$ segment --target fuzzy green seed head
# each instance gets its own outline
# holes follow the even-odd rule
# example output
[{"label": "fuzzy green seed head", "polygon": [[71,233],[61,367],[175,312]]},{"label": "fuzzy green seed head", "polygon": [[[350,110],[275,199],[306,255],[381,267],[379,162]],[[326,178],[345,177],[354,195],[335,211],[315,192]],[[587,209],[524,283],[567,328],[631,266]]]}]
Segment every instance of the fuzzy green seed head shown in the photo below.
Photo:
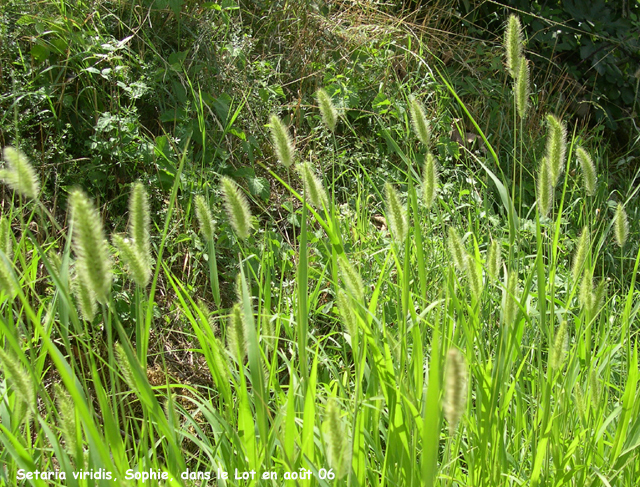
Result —
[{"label": "fuzzy green seed head", "polygon": [[583,278],[581,283],[579,295],[579,301],[583,308],[589,313],[590,313],[593,308],[594,295],[593,290],[593,277],[591,269],[587,268],[584,272]]},{"label": "fuzzy green seed head", "polygon": [[450,434],[454,434],[460,419],[464,413],[467,394],[467,373],[465,360],[460,351],[456,348],[450,348],[447,354],[445,364],[445,396],[444,413],[449,425]]},{"label": "fuzzy green seed head", "polygon": [[202,234],[207,242],[210,242],[214,240],[215,232],[215,226],[211,212],[203,195],[197,195],[195,199],[195,212]]},{"label": "fuzzy green seed head", "polygon": [[552,188],[555,188],[563,171],[566,157],[566,126],[562,121],[552,114],[547,114],[548,130],[546,149],[546,158],[549,169],[551,184]]},{"label": "fuzzy green seed head", "polygon": [[12,147],[5,147],[3,153],[3,157],[7,163],[6,169],[0,170],[0,179],[15,191],[28,198],[37,199],[40,190],[40,186],[38,178],[34,169],[26,156],[23,152]]},{"label": "fuzzy green seed head", "polygon": [[583,148],[579,146],[576,151],[576,154],[581,167],[585,191],[589,196],[593,196],[596,191],[597,178],[596,173],[596,169],[592,159],[588,152]]},{"label": "fuzzy green seed head", "polygon": [[338,261],[339,273],[346,288],[351,294],[353,298],[360,302],[364,302],[364,287],[361,276],[358,272],[349,262],[345,256]]},{"label": "fuzzy green seed head", "polygon": [[115,352],[116,360],[125,383],[129,386],[131,390],[137,390],[134,378],[133,369],[132,365],[121,343],[117,342],[115,345]]},{"label": "fuzzy green seed head", "polygon": [[598,409],[600,404],[602,388],[598,374],[595,369],[591,369],[589,376],[589,387],[591,394],[591,400],[594,410]]},{"label": "fuzzy green seed head", "polygon": [[294,163],[295,154],[292,140],[287,128],[279,118],[275,114],[270,117],[270,119],[272,142],[278,159],[287,169]]},{"label": "fuzzy green seed head", "polygon": [[245,332],[244,321],[241,305],[237,302],[233,308],[230,315],[227,328],[227,343],[228,349],[231,354],[238,363],[242,363],[246,354],[247,349],[245,339]]},{"label": "fuzzy green seed head", "polygon": [[326,124],[330,131],[334,132],[337,123],[338,117],[338,111],[333,103],[331,98],[328,94],[324,89],[321,88],[316,91],[316,97],[320,110],[323,122]]},{"label": "fuzzy green seed head", "polygon": [[142,288],[146,288],[149,283],[152,274],[148,259],[142,254],[135,242],[124,238],[120,235],[114,235],[112,239],[114,246],[120,251],[120,256],[126,265],[135,283]]},{"label": "fuzzy green seed head", "polygon": [[412,124],[415,132],[419,140],[427,147],[429,147],[430,139],[430,128],[423,105],[418,100],[412,96],[410,99],[409,107]]},{"label": "fuzzy green seed head", "polygon": [[486,266],[487,272],[489,276],[492,280],[498,280],[501,266],[502,262],[500,245],[498,241],[492,239],[491,243],[487,252],[486,262]]},{"label": "fuzzy green seed head", "polygon": [[65,443],[65,451],[72,457],[76,456],[77,442],[77,427],[75,409],[72,398],[61,385],[55,383],[54,387],[59,417],[59,424]]},{"label": "fuzzy green seed head", "polygon": [[552,348],[549,354],[549,365],[552,371],[554,372],[561,368],[563,363],[567,339],[567,321],[563,320],[558,329],[555,336]]},{"label": "fuzzy green seed head", "polygon": [[423,201],[426,208],[430,209],[435,201],[437,192],[438,180],[438,173],[437,164],[435,158],[431,152],[428,152],[425,160],[422,191]]},{"label": "fuzzy green seed head", "polygon": [[135,182],[131,196],[129,208],[130,213],[129,228],[133,242],[138,252],[148,264],[150,268],[151,263],[150,218],[150,211],[147,192],[144,184],[140,182]]},{"label": "fuzzy green seed head", "polygon": [[514,271],[508,271],[505,276],[506,280],[506,286],[503,295],[503,322],[506,327],[511,327],[514,323],[516,319],[518,310],[517,280],[517,273]]},{"label": "fuzzy green seed head", "polygon": [[81,316],[85,321],[92,322],[97,312],[97,303],[95,294],[86,282],[76,274],[72,282],[72,289],[77,301]]},{"label": "fuzzy green seed head", "polygon": [[547,162],[547,158],[545,157],[540,164],[537,189],[537,196],[538,210],[541,216],[547,217],[553,204],[553,193],[552,178],[550,172],[549,164]]},{"label": "fuzzy green seed head", "polygon": [[11,226],[9,219],[1,216],[0,221],[0,251],[10,260],[13,255],[12,250],[13,238]]},{"label": "fuzzy green seed head", "polygon": [[463,273],[466,271],[467,261],[467,253],[461,238],[455,228],[449,226],[448,231],[448,236],[447,245],[453,262],[458,271]]},{"label": "fuzzy green seed head", "polygon": [[516,105],[517,111],[520,118],[523,119],[526,115],[529,106],[530,84],[530,73],[529,64],[524,55],[521,59],[518,71],[518,74],[515,85]]},{"label": "fuzzy green seed head", "polygon": [[623,206],[619,201],[616,211],[614,219],[614,234],[617,245],[622,248],[625,244],[628,238],[629,231],[629,227],[628,218]]},{"label": "fuzzy green seed head", "polygon": [[306,162],[297,165],[296,168],[304,184],[305,191],[305,195],[310,203],[318,210],[322,210],[323,206],[328,206],[328,201],[326,193],[322,183],[313,170],[310,162]]},{"label": "fuzzy green seed head", "polygon": [[574,282],[578,281],[583,266],[589,251],[590,247],[589,229],[586,225],[582,231],[579,237],[573,262],[572,269],[572,275]]},{"label": "fuzzy green seed head", "polygon": [[505,32],[505,41],[504,39],[507,69],[512,78],[516,79],[518,75],[518,71],[523,55],[523,37],[521,24],[518,17],[512,13],[508,20],[507,28]]},{"label": "fuzzy green seed head", "polygon": [[100,303],[107,303],[112,281],[111,266],[112,265],[106,240],[105,241],[102,223],[102,219],[87,196],[81,190],[77,189],[72,191],[69,197],[69,205],[73,229],[73,246],[77,259],[76,264],[78,276]]},{"label": "fuzzy green seed head", "polygon": [[14,275],[11,261],[9,257],[4,253],[0,253],[0,292],[4,292],[10,299],[13,299],[17,293],[16,281]]},{"label": "fuzzy green seed head", "polygon": [[396,242],[400,245],[404,244],[408,231],[407,210],[401,202],[400,197],[395,189],[389,182],[385,184],[386,205],[387,219],[392,235]]},{"label": "fuzzy green seed head", "polygon": [[471,293],[475,300],[479,299],[482,293],[483,285],[482,272],[479,268],[476,261],[475,257],[471,254],[467,254],[467,278],[469,285]]},{"label": "fuzzy green seed head", "polygon": [[336,398],[330,398],[328,401],[323,428],[323,435],[330,467],[334,470],[336,479],[341,479],[349,472],[351,464],[351,456],[350,445],[340,415],[340,411]]},{"label": "fuzzy green seed head", "polygon": [[[8,353],[0,346],[0,364],[4,373],[4,377],[8,378],[14,393],[26,408],[28,416],[36,409],[36,395],[33,381],[29,372],[21,363],[19,359]],[[20,416],[16,416],[16,419],[20,420]]]},{"label": "fuzzy green seed head", "polygon": [[251,216],[249,205],[244,195],[233,180],[226,176],[221,179],[221,188],[225,204],[225,208],[231,223],[238,237],[243,240],[248,238],[252,227]]},{"label": "fuzzy green seed head", "polygon": [[350,299],[343,289],[338,289],[337,302],[339,314],[341,316],[346,330],[352,338],[356,337],[358,328],[356,314],[355,314],[353,305],[350,301]]}]

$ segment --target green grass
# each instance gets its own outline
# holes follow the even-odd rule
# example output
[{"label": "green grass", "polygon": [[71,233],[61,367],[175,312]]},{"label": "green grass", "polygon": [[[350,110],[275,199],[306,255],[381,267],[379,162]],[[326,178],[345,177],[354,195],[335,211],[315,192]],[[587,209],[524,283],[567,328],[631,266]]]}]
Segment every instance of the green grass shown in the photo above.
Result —
[{"label": "green grass", "polygon": [[[77,298],[78,256],[72,230],[53,217],[62,213],[42,190],[35,200],[5,186],[0,245],[0,485],[142,485],[126,472],[166,473],[167,480],[150,479],[143,485],[555,486],[635,486],[640,475],[640,417],[637,314],[640,308],[635,281],[640,259],[634,224],[628,242],[618,248],[606,175],[600,173],[595,196],[588,196],[582,186],[574,146],[589,137],[569,124],[566,162],[547,217],[517,189],[539,185],[538,164],[545,147],[526,147],[528,125],[514,120],[512,146],[501,151],[493,145],[491,126],[482,128],[467,100],[460,97],[442,70],[430,70],[419,85],[401,84],[392,98],[380,90],[371,111],[344,108],[335,131],[326,129],[318,112],[296,132],[297,162],[313,160],[328,197],[312,205],[305,186],[277,163],[256,159],[251,171],[234,175],[256,214],[251,235],[239,237],[222,208],[218,176],[226,174],[221,165],[213,176],[205,171],[206,155],[239,146],[206,138],[209,103],[185,68],[182,73],[194,106],[199,139],[176,141],[171,134],[153,139],[157,167],[164,167],[170,187],[151,186],[152,197],[162,205],[152,215],[153,278],[145,289],[135,284],[112,246],[114,282],[92,321],[85,320]],[[456,147],[459,157],[450,157],[447,122],[457,112],[485,143],[486,153]],[[427,112],[433,132],[428,147],[412,131],[408,105],[412,91],[423,102],[425,86],[432,88]],[[422,201],[423,162],[428,151],[435,153],[440,180],[432,208]],[[215,221],[215,239],[199,236],[194,197],[203,194]],[[236,99],[229,107],[221,141],[252,106]],[[17,479],[20,471],[66,472],[66,479]],[[573,266],[578,234],[584,226],[590,237],[580,265]],[[453,258],[447,241],[452,228],[460,236],[459,259]],[[404,53],[424,68],[427,45]],[[619,198],[629,213],[635,215],[636,189]],[[261,178],[270,183],[272,202],[252,186]],[[79,472],[110,472],[111,480],[73,477]],[[449,350],[458,349],[465,363],[455,375]],[[487,256],[493,241],[502,265],[493,267]],[[342,91],[328,91],[339,106]],[[504,111],[513,110],[511,100],[504,100]],[[547,133],[544,123],[531,132]]]}]

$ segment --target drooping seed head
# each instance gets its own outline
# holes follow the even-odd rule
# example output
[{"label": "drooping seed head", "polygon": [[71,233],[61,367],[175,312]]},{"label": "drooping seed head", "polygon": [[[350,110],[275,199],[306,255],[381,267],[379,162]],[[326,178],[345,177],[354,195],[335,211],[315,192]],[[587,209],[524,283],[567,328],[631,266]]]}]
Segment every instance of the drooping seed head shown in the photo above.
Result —
[{"label": "drooping seed head", "polygon": [[548,130],[546,149],[546,157],[550,175],[551,184],[552,188],[555,188],[563,171],[566,157],[566,125],[553,114],[547,114]]},{"label": "drooping seed head", "polygon": [[323,428],[323,435],[330,467],[334,470],[336,479],[341,479],[349,472],[351,464],[351,456],[350,445],[340,415],[340,411],[336,398],[330,398],[328,401]]},{"label": "drooping seed head", "polygon": [[325,124],[326,124],[330,131],[334,132],[337,123],[338,117],[338,111],[333,103],[331,98],[326,91],[322,87],[316,91],[316,96],[321,113],[322,119]]},{"label": "drooping seed head", "polygon": [[437,192],[438,180],[438,171],[435,158],[431,152],[428,152],[425,160],[422,191],[423,201],[426,208],[430,209],[435,201]]},{"label": "drooping seed head", "polygon": [[401,202],[400,197],[395,189],[390,183],[386,183],[385,186],[386,204],[387,220],[393,237],[397,243],[401,245],[404,244],[408,231],[407,210]]},{"label": "drooping seed head", "polygon": [[304,184],[305,190],[305,194],[311,204],[318,210],[322,210],[323,206],[328,206],[328,201],[327,196],[322,183],[318,177],[317,177],[312,168],[310,162],[306,162],[297,165],[296,168]]},{"label": "drooping seed head", "polygon": [[107,244],[103,234],[102,219],[87,196],[81,190],[77,189],[72,191],[69,197],[69,205],[73,227],[73,247],[77,258],[76,265],[78,276],[101,303],[106,303],[111,287],[112,280],[111,269],[111,261]]},{"label": "drooping seed head", "polygon": [[516,102],[516,106],[518,114],[521,119],[524,119],[528,109],[529,104],[530,86],[530,73],[528,61],[522,55],[515,85]]},{"label": "drooping seed head", "polygon": [[195,199],[195,207],[196,217],[199,223],[200,229],[206,241],[210,242],[214,240],[215,232],[215,226],[211,212],[205,198],[201,195],[197,195]]},{"label": "drooping seed head", "polygon": [[582,231],[578,240],[573,262],[572,269],[572,275],[574,282],[577,282],[581,272],[589,250],[590,246],[589,230],[587,226],[585,226]]},{"label": "drooping seed head", "polygon": [[444,413],[449,424],[450,434],[454,434],[460,419],[464,413],[467,394],[467,373],[465,360],[460,351],[456,348],[450,348],[447,354],[445,364],[445,398]]},{"label": "drooping seed head", "polygon": [[523,54],[523,37],[521,24],[518,17],[513,14],[509,16],[505,37],[505,49],[507,69],[512,78],[516,79]]},{"label": "drooping seed head", "polygon": [[428,148],[430,141],[430,128],[423,105],[415,98],[411,96],[409,106],[411,119],[414,130],[419,140]]},{"label": "drooping seed head", "polygon": [[151,266],[150,216],[150,211],[147,192],[143,182],[136,182],[133,187],[129,207],[130,216],[129,223],[129,230],[135,246],[138,252],[147,263]]},{"label": "drooping seed head", "polygon": [[576,151],[577,157],[581,167],[586,195],[592,196],[595,195],[597,179],[595,166],[591,157],[585,149],[579,146]]},{"label": "drooping seed head", "polygon": [[461,238],[455,228],[449,226],[447,244],[453,262],[458,271],[463,273],[466,271],[467,261],[467,253]]},{"label": "drooping seed head", "polygon": [[272,142],[278,159],[287,169],[293,164],[295,155],[292,139],[287,128],[281,120],[274,113],[270,118]]},{"label": "drooping seed head", "polygon": [[540,164],[537,189],[537,196],[538,210],[541,216],[547,217],[553,204],[553,196],[552,177],[551,177],[549,165],[545,156]]},{"label": "drooping seed head", "polygon": [[243,240],[249,236],[252,227],[251,216],[249,205],[244,195],[233,180],[225,176],[221,181],[221,188],[225,204],[225,208],[231,223],[238,237]]},{"label": "drooping seed head", "polygon": [[135,283],[142,288],[146,288],[149,283],[152,274],[148,259],[143,255],[137,245],[133,241],[124,238],[120,235],[114,235],[112,239],[114,246],[120,251],[120,256],[126,265]]},{"label": "drooping seed head", "polygon": [[361,276],[358,272],[349,262],[346,257],[344,257],[338,260],[338,265],[341,278],[346,288],[357,301],[364,302],[364,287]]},{"label": "drooping seed head", "polygon": [[23,152],[12,147],[5,147],[3,153],[3,157],[7,164],[6,168],[0,170],[0,179],[15,191],[26,197],[37,200],[40,189],[39,181],[35,171],[32,166],[27,157]]},{"label": "drooping seed head", "polygon": [[486,266],[487,272],[490,278],[494,280],[498,279],[502,261],[500,245],[498,241],[492,239],[491,243],[488,250],[486,260]]},{"label": "drooping seed head", "polygon": [[623,206],[619,201],[614,219],[614,234],[616,242],[619,247],[623,247],[628,239],[629,229],[628,218]]}]

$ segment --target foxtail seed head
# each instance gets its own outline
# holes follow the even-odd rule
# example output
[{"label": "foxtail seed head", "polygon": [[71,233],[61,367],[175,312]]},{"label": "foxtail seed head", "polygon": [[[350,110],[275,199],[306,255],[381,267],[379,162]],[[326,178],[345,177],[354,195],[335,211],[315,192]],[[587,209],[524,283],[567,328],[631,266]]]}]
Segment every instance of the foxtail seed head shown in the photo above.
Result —
[{"label": "foxtail seed head", "polygon": [[545,156],[541,162],[539,170],[538,184],[537,188],[538,196],[537,194],[538,209],[541,216],[547,217],[553,204],[553,196],[552,177],[551,177],[549,165]]},{"label": "foxtail seed head", "polygon": [[[4,376],[8,378],[14,393],[26,407],[29,416],[35,410],[36,404],[36,395],[33,381],[29,372],[24,367],[17,358],[9,354],[0,346],[0,364],[4,372]],[[16,416],[19,422],[22,418]]]},{"label": "foxtail seed head", "polygon": [[294,163],[294,149],[291,137],[287,128],[279,118],[274,113],[270,118],[272,141],[278,159],[287,169]]},{"label": "foxtail seed head", "polygon": [[325,444],[327,449],[327,454],[330,466],[334,470],[336,479],[341,479],[349,472],[351,464],[351,453],[349,447],[350,443],[347,438],[340,416],[340,411],[336,398],[330,398],[328,401],[324,425],[323,424]]},{"label": "foxtail seed head", "polygon": [[338,260],[338,265],[341,277],[347,289],[355,299],[361,302],[364,302],[364,287],[361,276],[358,272],[349,262],[346,257],[344,257]]},{"label": "foxtail seed head", "polygon": [[467,264],[467,254],[461,238],[455,228],[449,226],[448,231],[448,237],[447,244],[453,263],[459,272],[465,272]]},{"label": "foxtail seed head", "polygon": [[76,265],[78,276],[99,302],[106,304],[111,287],[112,280],[111,269],[111,261],[102,226],[102,219],[87,196],[81,190],[77,189],[71,192],[69,199],[69,205],[73,227],[73,245],[77,258]]},{"label": "foxtail seed head", "polygon": [[121,258],[127,266],[130,274],[137,285],[142,288],[146,288],[151,278],[151,268],[149,264],[149,259],[145,258],[141,251],[135,243],[128,239],[123,238],[121,235],[114,235],[112,239],[114,246],[119,250]]},{"label": "foxtail seed head", "polygon": [[507,68],[509,73],[513,79],[517,78],[521,60],[523,56],[523,37],[521,23],[516,15],[512,14],[509,18],[505,35],[505,49]]},{"label": "foxtail seed head", "polygon": [[424,168],[422,195],[424,204],[427,209],[430,209],[435,201],[436,197],[438,182],[438,172],[435,158],[431,152],[427,152]]},{"label": "foxtail seed head", "polygon": [[579,146],[576,151],[577,158],[581,166],[585,191],[587,195],[591,196],[595,195],[597,179],[595,166],[591,157],[585,149]]},{"label": "foxtail seed head", "polygon": [[516,319],[518,310],[517,281],[517,273],[512,270],[506,273],[506,287],[503,296],[503,315],[504,325],[508,327],[512,326]]},{"label": "foxtail seed head", "polygon": [[343,320],[346,330],[352,338],[357,336],[357,318],[352,304],[349,297],[343,289],[338,289],[337,302],[338,306],[338,310]]},{"label": "foxtail seed head", "polygon": [[130,214],[129,227],[130,233],[134,244],[139,254],[147,263],[150,268],[151,264],[150,220],[150,212],[147,192],[142,182],[135,182],[130,200],[129,209]]},{"label": "foxtail seed head", "polygon": [[297,165],[296,168],[304,184],[306,195],[309,201],[316,209],[320,210],[328,204],[327,196],[322,183],[313,170],[309,162],[305,162]]},{"label": "foxtail seed head", "polygon": [[326,124],[330,131],[334,132],[337,123],[338,117],[338,113],[336,108],[327,92],[322,88],[321,88],[316,91],[316,96],[322,117],[323,122]]},{"label": "foxtail seed head", "polygon": [[494,280],[498,280],[502,260],[501,255],[501,251],[500,246],[498,241],[492,239],[491,243],[489,247],[486,259],[486,266],[487,272],[490,278]]},{"label": "foxtail seed head", "polygon": [[386,205],[387,219],[393,237],[398,244],[403,245],[407,237],[408,229],[407,213],[406,209],[401,202],[400,197],[395,189],[390,183],[385,184]]},{"label": "foxtail seed head", "polygon": [[225,203],[225,208],[234,229],[238,237],[243,240],[249,236],[252,227],[251,216],[248,202],[234,181],[225,176],[221,181],[221,187]]},{"label": "foxtail seed head", "polygon": [[197,195],[195,199],[195,207],[196,217],[199,223],[200,229],[206,241],[210,242],[214,240],[215,229],[215,225],[213,221],[213,218],[208,205],[205,199],[202,195]]},{"label": "foxtail seed head", "polygon": [[77,441],[77,428],[74,403],[71,397],[61,385],[55,383],[54,387],[60,422],[59,423],[65,443],[65,449],[69,455],[73,457],[76,455]]},{"label": "foxtail seed head", "polygon": [[124,380],[131,390],[137,390],[134,377],[132,365],[121,343],[117,342],[115,345],[115,353],[116,359]]},{"label": "foxtail seed head", "polygon": [[419,140],[428,148],[430,141],[430,127],[422,104],[417,99],[411,96],[409,106],[412,124],[415,132]]},{"label": "foxtail seed head", "polygon": [[628,218],[623,206],[619,201],[614,219],[614,234],[616,242],[619,247],[623,247],[628,239],[629,229]]},{"label": "foxtail seed head", "polygon": [[474,299],[478,300],[482,292],[483,285],[482,275],[482,271],[478,267],[475,257],[471,254],[467,254],[467,277],[469,284],[470,289]]},{"label": "foxtail seed head", "polygon": [[583,277],[580,288],[579,297],[579,302],[589,314],[593,308],[595,297],[593,291],[593,278],[591,269],[587,268],[584,272]]},{"label": "foxtail seed head", "polygon": [[518,70],[518,74],[515,85],[516,103],[516,107],[520,118],[524,119],[529,105],[530,85],[530,73],[528,60],[522,56]]},{"label": "foxtail seed head", "polygon": [[445,398],[444,413],[449,423],[450,435],[454,434],[460,419],[464,413],[467,393],[467,375],[465,359],[457,348],[450,348],[447,354],[445,365]]},{"label": "foxtail seed head", "polygon": [[37,199],[39,194],[40,186],[38,178],[34,170],[27,157],[23,152],[12,147],[4,147],[3,156],[7,164],[6,168],[0,170],[0,179],[15,191],[26,197],[33,199]]},{"label": "foxtail seed head", "polygon": [[229,351],[238,363],[242,363],[246,354],[245,330],[242,309],[240,304],[236,303],[232,309],[227,328],[227,344]]},{"label": "foxtail seed head", "polygon": [[562,121],[552,114],[547,114],[548,127],[548,131],[546,149],[546,157],[549,168],[550,178],[552,188],[555,188],[564,169],[564,165],[566,157],[566,126]]},{"label": "foxtail seed head", "polygon": [[95,293],[88,286],[83,279],[76,275],[72,282],[72,290],[76,297],[82,318],[91,323],[97,312],[97,305]]},{"label": "foxtail seed head", "polygon": [[10,261],[12,257],[12,241],[13,243],[11,225],[9,219],[1,216],[0,221],[0,252],[1,250]]},{"label": "foxtail seed head", "polygon": [[572,271],[572,275],[574,282],[577,282],[581,272],[589,250],[590,246],[589,230],[587,226],[585,226],[582,231],[579,237],[573,262]]},{"label": "foxtail seed head", "polygon": [[549,365],[554,372],[561,368],[563,363],[567,339],[567,321],[563,320],[557,330],[552,348],[550,352],[549,361]]}]

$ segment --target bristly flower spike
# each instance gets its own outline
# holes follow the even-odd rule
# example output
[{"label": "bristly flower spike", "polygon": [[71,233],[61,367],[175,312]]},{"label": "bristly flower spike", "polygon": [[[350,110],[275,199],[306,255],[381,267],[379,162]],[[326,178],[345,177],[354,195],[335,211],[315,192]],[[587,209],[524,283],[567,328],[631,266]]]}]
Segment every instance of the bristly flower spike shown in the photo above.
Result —
[{"label": "bristly flower spike", "polygon": [[297,165],[296,168],[304,184],[307,198],[310,203],[318,210],[322,210],[323,206],[328,204],[327,196],[322,183],[313,170],[309,162],[305,162]]},{"label": "bristly flower spike", "polygon": [[252,226],[250,208],[245,196],[241,192],[236,183],[228,177],[224,176],[221,181],[221,187],[225,203],[225,208],[230,219],[231,223],[239,238],[243,240],[248,238]]},{"label": "bristly flower spike", "polygon": [[295,155],[292,139],[287,128],[281,120],[274,113],[270,118],[272,140],[278,160],[288,169],[293,164]]},{"label": "bristly flower spike", "polygon": [[619,247],[623,247],[627,240],[629,232],[628,218],[623,206],[619,201],[614,219],[614,234],[616,242]]},{"label": "bristly flower spike", "polygon": [[400,197],[395,189],[390,183],[385,183],[386,206],[387,218],[392,235],[396,242],[400,244],[404,243],[407,236],[408,228],[407,215],[406,208],[402,205]]},{"label": "bristly flower spike", "polygon": [[331,98],[326,91],[322,87],[316,91],[316,96],[322,117],[323,122],[325,123],[331,132],[334,132],[338,119],[338,111],[333,103]]},{"label": "bristly flower spike", "polygon": [[467,393],[467,374],[465,361],[460,351],[456,348],[451,348],[447,354],[445,365],[445,403],[444,412],[449,424],[450,435],[454,433],[461,418],[464,412]]},{"label": "bristly flower spike", "polygon": [[40,190],[40,186],[38,178],[32,166],[27,157],[23,152],[12,147],[5,147],[3,153],[3,157],[7,163],[7,167],[0,170],[0,179],[15,191],[26,197],[33,199],[37,199]]},{"label": "bristly flower spike", "polygon": [[516,105],[519,117],[524,120],[529,104],[530,86],[530,74],[528,61],[523,56],[521,59],[515,86],[516,100]]},{"label": "bristly flower spike", "polygon": [[411,119],[415,132],[419,140],[427,147],[429,146],[430,138],[430,128],[423,106],[417,99],[412,96],[410,99],[409,107],[410,111]]},{"label": "bristly flower spike", "polygon": [[547,114],[548,130],[546,150],[546,160],[549,167],[549,173],[552,188],[555,188],[563,171],[566,157],[566,126],[562,121],[552,114]]},{"label": "bristly flower spike", "polygon": [[431,152],[427,152],[424,169],[423,184],[423,201],[426,208],[430,209],[435,201],[436,197],[438,182],[438,172],[435,158]]},{"label": "bristly flower spike", "polygon": [[582,147],[578,145],[576,152],[578,160],[581,166],[585,190],[588,196],[593,196],[596,191],[597,176],[596,175],[596,169],[592,159],[588,152]]},{"label": "bristly flower spike", "polygon": [[205,198],[201,195],[197,195],[195,199],[195,210],[200,229],[207,242],[210,242],[214,240],[215,226],[211,212]]},{"label": "bristly flower spike", "polygon": [[514,80],[517,78],[522,56],[523,56],[523,37],[521,23],[516,15],[512,14],[509,18],[505,35],[505,48],[507,67],[509,73]]}]

